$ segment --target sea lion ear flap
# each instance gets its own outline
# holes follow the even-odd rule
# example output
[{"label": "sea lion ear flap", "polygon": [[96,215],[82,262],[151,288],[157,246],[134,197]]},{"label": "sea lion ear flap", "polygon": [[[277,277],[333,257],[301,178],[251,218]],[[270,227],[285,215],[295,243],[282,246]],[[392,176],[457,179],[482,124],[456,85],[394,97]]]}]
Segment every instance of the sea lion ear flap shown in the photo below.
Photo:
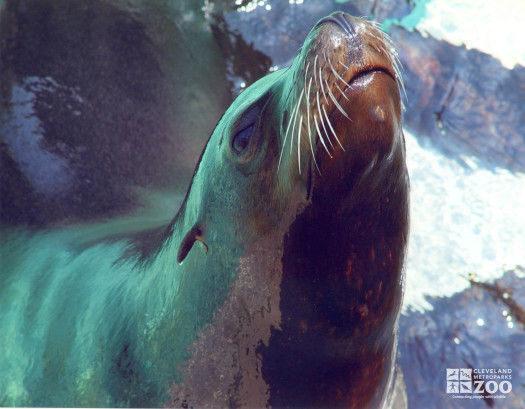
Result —
[{"label": "sea lion ear flap", "polygon": [[183,262],[186,257],[196,241],[202,242],[207,253],[208,247],[204,240],[204,226],[197,222],[188,232],[185,236],[181,243],[178,251],[177,260],[179,264]]}]

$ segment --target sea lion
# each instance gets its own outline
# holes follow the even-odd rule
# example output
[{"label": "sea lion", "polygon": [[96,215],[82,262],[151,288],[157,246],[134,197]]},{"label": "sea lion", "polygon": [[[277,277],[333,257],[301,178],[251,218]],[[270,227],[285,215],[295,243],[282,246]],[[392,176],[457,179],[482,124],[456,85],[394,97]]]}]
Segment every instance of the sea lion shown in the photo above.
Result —
[{"label": "sea lion", "polygon": [[[408,231],[408,179],[401,119],[400,76],[392,43],[373,23],[338,12],[319,21],[309,34],[300,53],[290,68],[272,73],[246,89],[223,115],[204,149],[183,204],[172,223],[155,242],[150,236],[138,255],[130,255],[125,243],[99,244],[89,248],[58,251],[62,233],[5,239],[2,247],[8,268],[2,281],[2,328],[9,328],[0,337],[4,349],[0,353],[0,367],[10,369],[0,383],[0,403],[9,405],[54,406],[160,406],[170,383],[171,407],[329,407],[380,408],[398,399],[394,382],[397,320],[402,298],[403,269]],[[26,300],[19,291],[32,295]]]},{"label": "sea lion", "polygon": [[[187,204],[199,203],[199,208],[185,207],[194,215],[186,226],[191,238],[204,241],[207,245],[192,252],[200,259],[209,259],[212,252],[226,253],[225,243],[236,241],[235,250],[241,253],[236,277],[224,304],[194,343],[184,381],[171,389],[172,405],[203,407],[382,407],[389,399],[395,360],[396,322],[402,298],[402,271],[408,234],[408,180],[401,120],[400,77],[392,43],[374,24],[337,12],[322,20],[312,29],[292,67],[267,76],[241,94],[216,128],[203,157],[195,178],[208,187],[189,193]],[[190,229],[196,220],[203,234],[195,235]],[[236,170],[224,174],[223,168]],[[192,199],[196,193],[202,200]]]}]

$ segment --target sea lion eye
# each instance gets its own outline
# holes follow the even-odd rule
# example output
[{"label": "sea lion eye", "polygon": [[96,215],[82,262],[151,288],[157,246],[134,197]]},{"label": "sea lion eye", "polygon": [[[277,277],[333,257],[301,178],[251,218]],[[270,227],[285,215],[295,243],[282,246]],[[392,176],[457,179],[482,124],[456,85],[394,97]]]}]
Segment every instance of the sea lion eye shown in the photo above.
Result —
[{"label": "sea lion eye", "polygon": [[250,139],[254,126],[254,124],[252,124],[237,133],[234,137],[232,141],[232,147],[236,154],[240,154],[245,150],[249,143]]}]

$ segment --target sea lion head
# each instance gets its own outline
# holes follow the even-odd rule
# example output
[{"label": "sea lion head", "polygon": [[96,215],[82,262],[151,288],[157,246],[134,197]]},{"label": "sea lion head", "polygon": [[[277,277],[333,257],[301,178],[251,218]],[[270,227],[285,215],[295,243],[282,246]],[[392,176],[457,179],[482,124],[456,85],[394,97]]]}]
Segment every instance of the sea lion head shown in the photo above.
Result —
[{"label": "sea lion head", "polygon": [[[252,312],[242,333],[269,325],[268,335],[245,347],[257,349],[257,364],[268,387],[264,394],[272,406],[380,407],[392,383],[396,337],[396,324],[402,297],[402,273],[408,234],[408,181],[402,125],[401,78],[395,51],[390,39],[373,23],[341,13],[334,13],[318,22],[310,32],[299,54],[290,67],[270,74],[243,91],[220,120],[204,151],[181,215],[187,234],[179,250],[179,261],[183,261],[197,239],[224,261],[234,259],[239,262],[227,264],[237,271],[252,274],[252,283],[263,277],[259,285],[268,287],[264,305],[249,306],[257,297],[244,300],[243,308]],[[250,371],[240,368],[246,379]]]},{"label": "sea lion head", "polygon": [[[204,197],[194,202],[199,203],[200,224],[205,225],[205,212],[218,206],[222,208],[223,219],[230,211],[229,226],[242,222],[241,228],[247,232],[253,232],[253,237],[243,236],[244,243],[257,238],[277,223],[288,209],[291,195],[299,187],[307,201],[318,195],[326,197],[321,201],[336,211],[334,199],[341,198],[339,206],[349,206],[363,198],[352,189],[371,189],[370,184],[379,185],[388,172],[377,172],[378,168],[390,166],[396,161],[399,169],[403,169],[404,143],[401,125],[401,105],[399,88],[402,82],[394,47],[389,38],[374,23],[342,13],[334,13],[318,22],[309,34],[301,50],[291,67],[273,73],[261,79],[243,92],[223,115],[208,143],[192,183],[192,191]],[[369,184],[365,187],[353,186],[366,183],[356,175],[363,175]]]}]

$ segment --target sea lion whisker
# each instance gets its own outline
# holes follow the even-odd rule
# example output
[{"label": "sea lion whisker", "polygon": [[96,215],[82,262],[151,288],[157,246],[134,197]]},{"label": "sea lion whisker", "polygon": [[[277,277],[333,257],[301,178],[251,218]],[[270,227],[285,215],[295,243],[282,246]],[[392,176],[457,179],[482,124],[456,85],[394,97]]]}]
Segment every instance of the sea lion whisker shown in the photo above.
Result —
[{"label": "sea lion whisker", "polygon": [[303,92],[304,94],[304,88],[303,88],[299,97],[296,105],[294,110],[295,112],[293,120],[292,132],[291,136],[290,145],[290,155],[292,154],[293,146],[293,137],[295,130],[295,126],[297,122],[297,118],[299,111],[299,107],[301,103]]},{"label": "sea lion whisker", "polygon": [[378,29],[380,30],[382,36],[381,38],[383,43],[387,45],[390,49],[395,49],[395,46],[390,36],[382,30],[382,27]]},{"label": "sea lion whisker", "polygon": [[297,83],[298,77],[296,73],[294,75],[294,81],[292,85],[284,102],[284,106],[287,106],[288,101],[290,97],[291,96],[293,91],[295,91],[295,90]]},{"label": "sea lion whisker", "polygon": [[325,109],[323,105],[322,109],[327,123],[331,131],[338,143],[344,151],[346,151],[345,150],[335,132],[332,126]]},{"label": "sea lion whisker", "polygon": [[377,30],[378,32],[376,36],[378,43],[374,44],[374,48],[388,56],[388,55],[392,54],[391,52],[394,48],[393,44],[389,41],[387,35],[383,32],[381,30]]},{"label": "sea lion whisker", "polygon": [[373,24],[373,28],[377,31],[376,38],[380,40],[382,42],[386,44],[391,48],[393,48],[393,42],[389,35],[384,31],[382,24],[375,22],[377,23]]},{"label": "sea lion whisker", "polygon": [[[278,170],[279,170],[282,157],[285,147],[288,136],[289,131],[292,124],[292,119],[294,116],[295,111],[299,108],[297,103],[294,109],[293,109],[291,114],[289,118],[288,119],[288,123],[285,135],[283,141],[279,160],[278,165]],[[293,139],[293,127],[292,130],[291,138]],[[282,121],[281,123],[281,130],[282,128]],[[291,142],[291,146],[292,144],[294,142]]]},{"label": "sea lion whisker", "polygon": [[302,94],[304,93],[304,89],[302,89],[294,108],[291,115],[290,119],[293,123],[291,135],[290,150],[291,151],[293,143],[293,137],[298,114],[300,105],[301,104]]},{"label": "sea lion whisker", "polygon": [[[316,94],[317,100],[317,104],[319,116],[323,129],[328,140],[333,150],[335,148],[331,140],[324,124],[324,121],[322,121],[321,116],[321,108],[319,98],[319,92],[318,90]],[[321,138],[321,134],[319,131],[320,136]]]},{"label": "sea lion whisker", "polygon": [[405,95],[405,100],[408,101],[408,99],[402,75],[402,69],[403,67],[397,55],[394,55],[393,62],[394,69],[395,71],[396,79],[399,85],[403,91],[404,97]]},{"label": "sea lion whisker", "polygon": [[314,77],[317,84],[317,78],[316,74],[317,70],[316,71],[317,63],[318,55],[315,56],[314,65],[313,71],[314,73]]},{"label": "sea lion whisker", "polygon": [[393,43],[389,35],[385,32],[381,23],[375,21],[373,22],[369,22],[378,33],[377,38],[384,42],[388,42],[389,44],[393,44]]},{"label": "sea lion whisker", "polygon": [[[312,79],[310,76],[310,80],[308,90],[306,94],[304,95],[307,108],[307,115],[309,111],[309,104],[310,106],[309,99],[309,95]],[[306,87],[307,81],[308,67],[309,69],[310,62],[308,62],[304,71],[304,87],[302,88]]]},{"label": "sea lion whisker", "polygon": [[295,70],[294,75],[294,84],[296,84],[300,77],[300,75],[305,69],[306,59],[303,55],[300,60],[299,60],[297,64],[299,65],[302,64],[302,66],[301,70],[297,69]]},{"label": "sea lion whisker", "polygon": [[321,113],[319,115],[319,120],[321,123],[323,130],[328,141],[332,149],[335,150],[335,147],[331,140],[329,133],[326,128],[325,123],[326,122],[322,120]]},{"label": "sea lion whisker", "polygon": [[327,98],[322,79],[323,79],[321,72],[321,66],[319,66],[319,76],[321,85],[321,89],[323,93],[325,100],[325,101],[327,104],[329,103]]},{"label": "sea lion whisker", "polygon": [[[317,87],[316,92],[316,98],[317,110],[319,118],[321,117],[321,107],[319,95],[319,87]],[[322,79],[321,68],[320,66],[318,71],[316,70],[315,69],[314,74],[316,77],[316,81],[321,87],[322,89]],[[330,138],[328,138],[329,142],[332,147],[332,149],[334,148],[332,142],[331,144]],[[317,82],[317,75],[319,75],[319,79]],[[320,138],[322,138],[322,136],[320,132],[319,133]],[[315,116],[314,114],[314,118],[315,120]],[[325,133],[326,135],[326,130]],[[324,145],[324,140],[323,143]]]},{"label": "sea lion whisker", "polygon": [[[291,115],[287,115],[289,111],[289,110],[285,109],[286,117],[284,114],[280,125],[280,134],[284,133],[283,132],[284,124],[285,120],[287,120],[288,124],[286,132],[287,135],[290,124],[290,120],[293,115],[293,110]],[[288,101],[294,90],[295,92],[296,81],[295,79],[293,83],[291,86],[283,105],[284,107],[288,107]],[[283,146],[285,145],[286,137],[285,135],[285,139],[283,142]],[[286,72],[292,67],[288,67],[285,72]]]},{"label": "sea lion whisker", "polygon": [[397,73],[402,80],[401,75],[402,71],[404,71],[403,66],[397,54],[396,53],[393,57],[393,64],[396,71],[396,75]]},{"label": "sea lion whisker", "polygon": [[[318,70],[314,66],[313,75],[315,77],[316,89],[316,99],[318,102],[319,96],[318,98],[320,83],[321,85],[322,78],[319,76],[318,78]],[[316,57],[317,59],[317,56]]]},{"label": "sea lion whisker", "polygon": [[305,95],[305,99],[307,111],[307,120],[308,128],[310,128],[310,94],[312,82],[313,78],[311,76],[310,79],[307,92]]},{"label": "sea lion whisker", "polygon": [[391,39],[385,32],[381,32],[382,35],[381,42],[383,46],[383,50],[390,58],[391,62],[395,69],[397,74],[401,72],[402,65],[399,58],[396,48]]},{"label": "sea lion whisker", "polygon": [[349,68],[349,67],[343,63],[343,62],[339,60],[340,61],[338,61],[340,65],[342,65],[347,71]]},{"label": "sea lion whisker", "polygon": [[379,52],[383,53],[388,57],[391,64],[393,68],[394,72],[395,79],[398,84],[398,87],[402,90],[406,100],[408,100],[402,74],[403,67],[399,59],[398,55],[392,42],[388,35],[381,31],[382,37],[380,38],[381,44],[375,47]]},{"label": "sea lion whisker", "polygon": [[326,144],[325,143],[320,130],[317,119],[317,116],[314,115],[314,120],[315,126],[317,130],[317,133],[322,144],[330,158],[332,158],[332,156],[329,151]]},{"label": "sea lion whisker", "polygon": [[402,65],[397,55],[392,53],[390,53],[391,61],[394,71],[396,81],[398,84],[399,88],[401,88],[405,97],[405,100],[407,100],[407,96],[402,75]]},{"label": "sea lion whisker", "polygon": [[304,83],[306,86],[307,81],[307,77],[309,65],[310,65],[310,60],[306,66],[306,68],[304,68]]},{"label": "sea lion whisker", "polygon": [[312,154],[312,157],[316,167],[319,172],[320,175],[321,173],[316,160],[312,142],[311,127],[310,105],[310,95],[313,78],[311,76],[310,78],[307,94],[306,94],[305,98],[307,106],[307,120],[308,132],[309,142]]},{"label": "sea lion whisker", "polygon": [[335,69],[332,64],[329,58],[328,61],[328,62],[335,76],[340,80],[348,87],[351,88],[350,84],[343,79]]},{"label": "sea lion whisker", "polygon": [[300,122],[298,130],[298,139],[297,137],[298,143],[297,142],[298,147],[297,151],[298,157],[298,167],[299,173],[301,176],[301,169],[300,152],[300,148],[301,144],[300,141],[302,129],[302,125],[303,115],[301,114],[300,118]]},{"label": "sea lion whisker", "polygon": [[390,61],[393,67],[396,81],[398,85],[403,91],[406,100],[408,100],[404,83],[402,75],[402,69],[403,67],[400,61],[394,44],[391,38],[383,29],[382,25],[377,22],[371,22],[371,25],[380,33],[377,37],[383,47],[376,46],[376,48],[390,58]]},{"label": "sea lion whisker", "polygon": [[316,160],[314,151],[313,146],[311,134],[311,128],[309,123],[308,125],[308,130],[309,142],[312,154],[312,157],[315,165],[320,175],[321,175],[321,172],[319,168]]},{"label": "sea lion whisker", "polygon": [[[334,103],[334,104],[343,115],[348,119],[353,122],[348,115],[340,105],[335,97],[332,92],[330,88],[328,88],[328,92],[330,97]],[[327,86],[329,85],[327,84],[326,84]]]},{"label": "sea lion whisker", "polygon": [[340,92],[343,97],[348,101],[349,101],[349,99],[341,89],[336,82],[335,85]]}]

